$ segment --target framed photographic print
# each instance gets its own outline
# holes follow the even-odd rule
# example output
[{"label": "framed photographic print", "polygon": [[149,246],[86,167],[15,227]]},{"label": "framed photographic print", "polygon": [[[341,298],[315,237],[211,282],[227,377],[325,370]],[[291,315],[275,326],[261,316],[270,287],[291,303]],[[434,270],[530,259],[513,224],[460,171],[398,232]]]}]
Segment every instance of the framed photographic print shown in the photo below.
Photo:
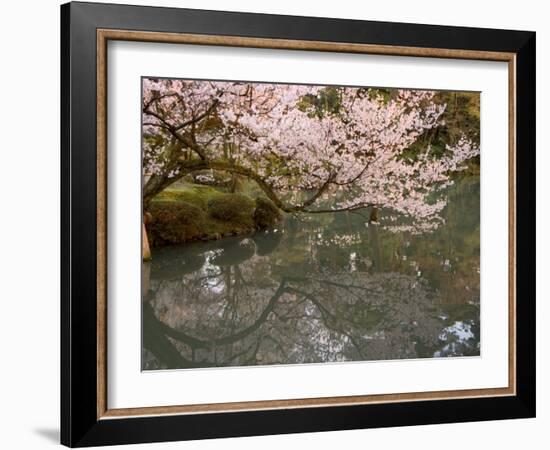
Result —
[{"label": "framed photographic print", "polygon": [[531,417],[535,416],[535,33],[529,32],[69,2],[61,7],[62,110],[62,337],[62,444],[85,446]]}]

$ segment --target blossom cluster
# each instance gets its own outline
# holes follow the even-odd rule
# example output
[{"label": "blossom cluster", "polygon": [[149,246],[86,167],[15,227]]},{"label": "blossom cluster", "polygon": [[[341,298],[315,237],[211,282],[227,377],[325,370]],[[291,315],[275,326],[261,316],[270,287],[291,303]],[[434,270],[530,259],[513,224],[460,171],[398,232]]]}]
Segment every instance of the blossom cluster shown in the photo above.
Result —
[{"label": "blossom cluster", "polygon": [[449,174],[462,169],[465,161],[480,153],[478,147],[464,136],[455,145],[448,145],[445,154],[434,158],[428,144],[412,158],[403,153],[429,130],[442,125],[441,117],[446,107],[434,101],[435,91],[398,89],[386,98],[372,89],[349,87],[333,87],[339,98],[339,109],[319,115],[302,99],[319,98],[326,86],[145,78],[143,82],[143,134],[161,139],[144,139],[144,172],[174,180],[187,173],[175,164],[173,148],[176,141],[180,146],[178,161],[201,160],[208,162],[223,161],[240,173],[251,173],[275,194],[283,196],[291,192],[312,192],[312,196],[293,205],[294,209],[314,212],[329,203],[328,210],[351,210],[368,206],[388,208],[397,213],[413,218],[423,230],[431,230],[441,222],[440,213],[446,203],[444,198],[434,201],[432,193],[452,183]]}]

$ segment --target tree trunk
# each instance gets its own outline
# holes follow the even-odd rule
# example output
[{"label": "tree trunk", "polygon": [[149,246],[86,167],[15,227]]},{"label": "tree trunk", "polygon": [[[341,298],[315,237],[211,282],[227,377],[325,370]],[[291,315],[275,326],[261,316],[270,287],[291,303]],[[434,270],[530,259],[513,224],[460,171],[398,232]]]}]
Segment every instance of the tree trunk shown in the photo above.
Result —
[{"label": "tree trunk", "polygon": [[370,212],[369,223],[378,222],[379,218],[379,211],[377,207],[372,207]]},{"label": "tree trunk", "polygon": [[151,259],[151,255],[149,243],[146,229],[145,224],[142,224],[142,249],[143,261],[150,261]]}]

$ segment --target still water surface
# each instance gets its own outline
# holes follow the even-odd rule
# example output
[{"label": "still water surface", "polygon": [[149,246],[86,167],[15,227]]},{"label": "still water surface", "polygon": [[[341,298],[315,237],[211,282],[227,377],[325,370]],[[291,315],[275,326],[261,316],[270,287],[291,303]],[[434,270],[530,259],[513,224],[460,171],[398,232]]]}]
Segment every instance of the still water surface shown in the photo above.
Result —
[{"label": "still water surface", "polygon": [[417,235],[390,232],[377,225],[367,225],[364,217],[357,214],[339,213],[296,218],[290,216],[276,229],[247,236],[154,249],[152,262],[143,265],[143,333],[142,366],[145,370],[229,366],[334,362],[480,355],[479,271],[479,177],[468,177],[457,182],[450,188],[449,201],[444,213],[446,224],[432,233]]}]

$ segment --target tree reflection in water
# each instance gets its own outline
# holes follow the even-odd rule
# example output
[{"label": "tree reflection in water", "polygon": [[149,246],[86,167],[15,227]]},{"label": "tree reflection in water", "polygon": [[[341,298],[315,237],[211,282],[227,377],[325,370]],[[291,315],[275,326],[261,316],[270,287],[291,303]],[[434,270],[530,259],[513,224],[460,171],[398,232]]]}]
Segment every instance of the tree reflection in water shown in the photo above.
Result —
[{"label": "tree reflection in water", "polygon": [[388,232],[375,225],[365,226],[364,218],[356,215],[338,214],[312,218],[302,222],[290,217],[282,229],[243,238],[229,238],[220,241],[157,249],[152,263],[144,264],[143,335],[143,366],[145,370],[182,368],[332,362],[479,355],[479,181],[466,179],[455,186],[446,211],[446,225],[432,234],[419,236]]}]

